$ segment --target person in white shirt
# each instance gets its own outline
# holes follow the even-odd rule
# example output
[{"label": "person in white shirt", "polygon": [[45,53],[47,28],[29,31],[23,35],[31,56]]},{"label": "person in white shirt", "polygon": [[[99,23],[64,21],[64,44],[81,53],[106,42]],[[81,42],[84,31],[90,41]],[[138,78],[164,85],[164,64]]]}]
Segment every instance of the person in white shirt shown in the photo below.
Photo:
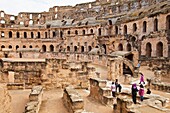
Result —
[{"label": "person in white shirt", "polygon": [[115,97],[116,97],[116,86],[114,82],[113,81],[111,86],[112,96]]}]

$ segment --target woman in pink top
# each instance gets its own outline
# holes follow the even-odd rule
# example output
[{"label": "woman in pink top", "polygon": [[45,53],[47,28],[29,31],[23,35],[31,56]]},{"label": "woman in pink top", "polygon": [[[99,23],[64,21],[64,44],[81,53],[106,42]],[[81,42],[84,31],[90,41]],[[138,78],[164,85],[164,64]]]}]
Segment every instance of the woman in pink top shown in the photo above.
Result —
[{"label": "woman in pink top", "polygon": [[140,99],[142,102],[143,100],[144,96],[143,98],[144,94],[144,88],[142,84],[141,83],[139,91]]},{"label": "woman in pink top", "polygon": [[144,76],[141,72],[140,83],[138,84],[141,84],[143,82],[145,84],[144,80]]}]

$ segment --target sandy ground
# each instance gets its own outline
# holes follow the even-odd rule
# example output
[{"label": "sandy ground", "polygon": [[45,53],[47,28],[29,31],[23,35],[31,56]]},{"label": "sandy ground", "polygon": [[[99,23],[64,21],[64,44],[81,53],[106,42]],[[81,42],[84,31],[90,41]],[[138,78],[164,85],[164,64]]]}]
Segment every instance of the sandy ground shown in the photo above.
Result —
[{"label": "sandy ground", "polygon": [[[63,91],[62,89],[53,89],[55,90],[44,91],[43,96],[42,104],[41,105],[40,112],[38,113],[69,113],[65,107],[64,106],[62,101]],[[88,98],[89,92],[88,90],[77,90],[80,95],[84,98],[84,107],[88,112],[101,113],[113,113],[112,107],[104,105],[89,97]],[[30,90],[13,90],[9,91],[12,98],[12,113],[23,113],[25,105],[28,101]],[[107,71],[105,67],[98,66],[94,66],[97,67],[95,72],[100,72],[101,74],[101,78],[106,79],[107,79]],[[143,67],[139,70],[145,75],[145,79],[148,77],[152,77],[155,75],[149,70],[147,70],[147,67]],[[163,92],[157,91],[152,90],[152,93],[155,93],[166,97],[170,99],[170,93]],[[125,87],[130,88],[131,86],[129,85],[125,85]]]}]

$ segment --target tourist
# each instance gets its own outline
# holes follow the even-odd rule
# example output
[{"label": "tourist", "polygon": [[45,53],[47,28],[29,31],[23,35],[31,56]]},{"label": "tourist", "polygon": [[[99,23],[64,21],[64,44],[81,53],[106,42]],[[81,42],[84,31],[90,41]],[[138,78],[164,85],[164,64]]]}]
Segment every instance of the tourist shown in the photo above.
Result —
[{"label": "tourist", "polygon": [[144,80],[144,76],[141,72],[140,75],[141,73],[140,82],[139,84],[143,83],[144,84],[145,84]]},{"label": "tourist", "polygon": [[116,94],[116,86],[114,82],[112,82],[111,89],[113,98],[114,97],[116,97],[115,92]]},{"label": "tourist", "polygon": [[151,94],[151,91],[148,87],[147,90],[146,94]]},{"label": "tourist", "polygon": [[136,103],[136,98],[138,90],[137,87],[137,86],[136,83],[132,84],[132,100],[134,103],[135,105]]},{"label": "tourist", "polygon": [[143,98],[144,94],[144,87],[141,83],[140,87],[139,92],[140,99],[142,103],[144,96]]},{"label": "tourist", "polygon": [[118,80],[117,78],[115,83],[116,87],[116,93],[118,88],[119,89],[119,93],[120,93],[122,88],[120,84],[119,85]]}]

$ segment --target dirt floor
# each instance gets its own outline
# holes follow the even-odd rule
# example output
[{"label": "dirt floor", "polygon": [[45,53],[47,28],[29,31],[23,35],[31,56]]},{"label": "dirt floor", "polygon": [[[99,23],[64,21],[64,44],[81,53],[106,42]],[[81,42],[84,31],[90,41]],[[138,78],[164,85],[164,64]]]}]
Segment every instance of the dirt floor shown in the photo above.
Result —
[{"label": "dirt floor", "polygon": [[[56,89],[52,90],[44,90],[42,103],[41,105],[40,112],[38,113],[69,113],[65,107],[64,106],[62,101],[63,91],[62,89]],[[88,96],[90,91],[82,89],[84,90],[77,90],[80,95],[84,98],[84,107],[86,111],[96,113],[113,113],[112,107],[104,105],[94,100]],[[9,91],[12,98],[12,113],[23,113],[25,105],[28,101],[29,94],[31,90],[11,90]],[[97,67],[96,71],[101,73],[101,78],[106,79],[107,79],[107,71],[105,67],[95,66]],[[149,70],[147,70],[147,67],[143,67],[139,70],[145,75],[145,79],[148,77],[153,77],[154,75],[154,73]],[[152,93],[155,93],[166,97],[170,99],[170,93],[163,92],[157,91],[152,90]],[[127,86],[128,89],[129,87],[130,89],[131,85],[124,85],[126,86],[122,88],[124,88]],[[139,79],[138,77],[137,79]],[[150,113],[152,113],[151,111]]]}]

